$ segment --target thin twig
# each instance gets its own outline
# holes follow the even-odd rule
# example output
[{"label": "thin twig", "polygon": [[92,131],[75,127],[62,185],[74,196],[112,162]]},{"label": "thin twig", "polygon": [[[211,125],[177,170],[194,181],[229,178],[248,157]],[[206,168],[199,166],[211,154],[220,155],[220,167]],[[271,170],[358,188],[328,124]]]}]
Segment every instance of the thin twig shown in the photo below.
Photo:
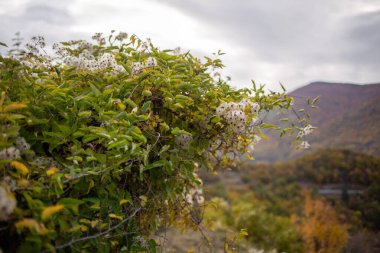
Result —
[{"label": "thin twig", "polygon": [[[56,251],[57,250],[62,249],[68,247],[69,247],[78,242],[84,241],[97,238],[102,236],[118,228],[131,219],[141,210],[141,207],[139,207],[129,216],[123,220],[119,223],[102,232],[89,236],[83,237],[76,239],[64,244],[59,245],[54,247]],[[40,253],[47,253],[51,251],[49,250],[45,250]]]}]

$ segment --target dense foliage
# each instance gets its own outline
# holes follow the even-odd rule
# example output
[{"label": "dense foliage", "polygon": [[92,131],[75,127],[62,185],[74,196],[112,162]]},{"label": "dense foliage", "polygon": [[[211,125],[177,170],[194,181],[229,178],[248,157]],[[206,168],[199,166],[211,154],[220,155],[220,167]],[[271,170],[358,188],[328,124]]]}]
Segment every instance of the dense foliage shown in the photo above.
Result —
[{"label": "dense foliage", "polygon": [[[256,209],[260,207],[265,208],[265,212],[260,217],[264,217],[270,215],[283,218],[299,217],[288,228],[299,227],[299,236],[303,239],[301,243],[305,252],[313,252],[322,245],[331,245],[331,252],[340,252],[344,245],[345,249],[354,248],[359,252],[378,252],[380,245],[371,239],[378,237],[379,233],[380,202],[379,193],[380,160],[375,157],[347,150],[326,149],[307,154],[297,160],[273,164],[260,163],[252,164],[246,164],[238,173],[260,202],[256,202]],[[321,196],[326,189],[333,190],[331,194]],[[269,233],[264,234],[274,240],[276,233]],[[305,190],[312,192],[312,195],[304,194]],[[329,240],[334,237],[337,241],[333,242]],[[265,243],[262,247],[269,247]],[[334,245],[341,245],[334,249]],[[335,232],[337,236],[332,236]]]},{"label": "dense foliage", "polygon": [[[1,125],[0,148],[0,246],[6,252],[41,252],[79,249],[83,252],[124,252],[155,251],[157,245],[150,235],[159,228],[175,225],[197,229],[202,219],[196,213],[204,204],[201,187],[201,181],[197,175],[199,169],[212,170],[232,166],[238,159],[238,155],[253,150],[262,129],[275,127],[261,121],[259,116],[276,108],[286,109],[291,106],[292,99],[283,93],[265,93],[263,87],[248,89],[232,89],[222,78],[215,78],[216,69],[223,67],[220,59],[205,58],[204,62],[188,53],[182,53],[177,50],[160,50],[148,41],[144,42],[134,35],[121,34],[104,37],[99,33],[94,36],[95,43],[71,41],[53,45],[55,55],[48,55],[44,49],[45,43],[42,37],[36,37],[23,49],[17,44],[8,57],[0,56],[0,117]],[[300,119],[300,128],[293,126],[296,131],[307,126],[307,121]]]}]

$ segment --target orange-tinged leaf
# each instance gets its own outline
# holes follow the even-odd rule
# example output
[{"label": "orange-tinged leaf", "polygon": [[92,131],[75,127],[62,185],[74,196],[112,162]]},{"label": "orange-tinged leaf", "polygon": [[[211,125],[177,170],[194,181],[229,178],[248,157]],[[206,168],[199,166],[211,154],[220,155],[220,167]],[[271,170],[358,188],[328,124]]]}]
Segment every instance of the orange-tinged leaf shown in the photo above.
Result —
[{"label": "orange-tinged leaf", "polygon": [[16,221],[15,227],[20,230],[21,229],[27,228],[27,229],[36,231],[37,232],[41,235],[46,235],[48,231],[44,225],[45,224],[38,223],[36,220],[28,218],[23,218],[25,219],[22,219],[17,222]]},{"label": "orange-tinged leaf", "polygon": [[23,175],[25,175],[29,173],[29,169],[22,163],[17,161],[13,161],[9,164],[16,169]]},{"label": "orange-tinged leaf", "polygon": [[30,182],[29,181],[25,179],[22,179],[17,182],[18,187],[23,188],[29,187],[30,186]]},{"label": "orange-tinged leaf", "polygon": [[57,167],[53,167],[49,168],[46,172],[47,176],[51,176],[57,173],[59,170]]},{"label": "orange-tinged leaf", "polygon": [[33,229],[37,230],[37,229],[39,225],[36,220],[32,219],[28,219],[27,218],[20,220],[17,222],[16,221],[15,227],[18,229],[26,228]]},{"label": "orange-tinged leaf", "polygon": [[54,214],[62,210],[65,207],[62,205],[53,205],[55,206],[50,206],[46,208],[42,211],[42,215],[41,216],[42,220],[46,220],[52,216]]}]

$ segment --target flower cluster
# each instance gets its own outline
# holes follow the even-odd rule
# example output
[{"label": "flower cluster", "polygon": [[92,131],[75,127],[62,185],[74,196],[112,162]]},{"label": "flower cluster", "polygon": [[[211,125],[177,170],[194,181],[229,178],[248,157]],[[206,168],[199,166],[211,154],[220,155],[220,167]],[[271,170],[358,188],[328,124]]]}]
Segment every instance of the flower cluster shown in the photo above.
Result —
[{"label": "flower cluster", "polygon": [[303,141],[299,144],[299,148],[304,149],[308,149],[312,146],[306,141]]},{"label": "flower cluster", "polygon": [[20,155],[20,150],[18,148],[14,147],[9,147],[0,151],[0,159],[8,160],[12,160],[18,158]]},{"label": "flower cluster", "polygon": [[8,191],[7,187],[0,186],[0,221],[7,220],[10,214],[12,214],[15,208],[17,203],[16,200],[11,192]]},{"label": "flower cluster", "polygon": [[16,140],[16,147],[12,146],[4,149],[0,151],[0,159],[9,160],[17,159],[22,151],[25,151],[30,149],[30,144],[26,142],[26,140],[22,137],[17,137]]},{"label": "flower cluster", "polygon": [[115,35],[115,39],[119,41],[122,41],[128,38],[128,34],[125,32],[120,32],[116,37]]},{"label": "flower cluster", "polygon": [[[311,125],[309,124],[299,130],[297,137],[299,139],[303,138],[308,135],[312,133],[313,132],[315,128]],[[298,146],[298,148],[303,149],[309,149],[311,146],[307,141],[303,140]]]},{"label": "flower cluster", "polygon": [[258,104],[252,102],[248,99],[242,99],[239,103],[231,102],[227,103],[223,103],[218,106],[216,110],[216,114],[223,117],[231,128],[235,133],[241,133],[249,126],[253,126],[257,123],[257,118],[253,117],[247,117],[251,115],[256,116],[260,108]]},{"label": "flower cluster", "polygon": [[30,144],[26,142],[25,138],[21,137],[17,137],[16,140],[16,146],[18,150],[22,151],[29,150],[30,148]]},{"label": "flower cluster", "polygon": [[308,135],[313,132],[315,128],[311,125],[309,124],[304,127],[305,128],[300,129],[300,130],[297,137],[301,138]]},{"label": "flower cluster", "polygon": [[182,149],[187,148],[189,144],[192,140],[192,136],[191,136],[187,134],[181,134],[177,136],[176,137],[175,142],[178,147]]},{"label": "flower cluster", "polygon": [[191,188],[190,191],[185,194],[185,199],[186,203],[192,206],[198,206],[203,204],[205,199],[204,200],[203,192],[202,188]]},{"label": "flower cluster", "polygon": [[33,161],[36,166],[42,168],[46,169],[52,167],[57,167],[57,168],[61,167],[53,158],[49,157],[37,156]]},{"label": "flower cluster", "polygon": [[27,43],[26,46],[27,50],[31,53],[38,55],[42,55],[43,50],[42,50],[46,45],[46,44],[45,40],[43,36],[35,36],[31,38],[31,43]]},{"label": "flower cluster", "polygon": [[118,64],[116,60],[114,55],[109,53],[105,53],[96,59],[95,57],[89,50],[85,49],[79,55],[79,57],[71,56],[65,58],[64,61],[65,64],[72,67],[75,67],[82,70],[87,70],[91,72],[95,72],[102,71],[110,69],[112,70],[111,74],[115,75],[126,72],[125,71],[124,67]]},{"label": "flower cluster", "polygon": [[145,68],[153,68],[157,66],[157,60],[153,57],[148,57],[145,63],[146,64],[139,62],[134,62],[132,65],[132,73],[133,75],[137,74]]}]

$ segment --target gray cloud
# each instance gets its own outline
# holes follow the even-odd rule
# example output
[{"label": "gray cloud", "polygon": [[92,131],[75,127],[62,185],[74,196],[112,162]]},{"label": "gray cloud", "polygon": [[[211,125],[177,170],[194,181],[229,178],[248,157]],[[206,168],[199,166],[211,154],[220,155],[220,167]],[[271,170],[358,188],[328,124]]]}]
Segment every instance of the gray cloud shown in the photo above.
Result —
[{"label": "gray cloud", "polygon": [[75,20],[66,6],[73,1],[67,1],[66,4],[62,4],[62,1],[56,0],[50,1],[30,1],[25,4],[20,4],[16,11],[0,14],[0,23],[2,24],[0,27],[0,41],[6,42],[9,46],[12,44],[11,40],[16,32],[20,32],[22,38],[24,38],[24,42],[27,42],[32,36],[39,35],[43,35],[48,42],[54,42],[71,39],[79,38],[83,37],[83,34],[79,34],[70,30],[70,26],[74,24]]},{"label": "gray cloud", "polygon": [[[380,43],[380,5],[378,0],[360,0],[355,1],[345,0],[323,0],[315,1],[283,0],[279,1],[245,0],[234,1],[222,0],[185,0],[181,1],[169,0],[132,1],[122,5],[116,1],[105,2],[97,1],[85,3],[80,0],[61,1],[57,0],[46,1],[14,0],[17,8],[7,12],[1,10],[8,6],[6,0],[0,0],[0,41],[9,42],[14,32],[20,31],[23,37],[27,39],[34,35],[42,34],[51,42],[89,37],[89,29],[117,29],[125,25],[131,28],[130,32],[149,34],[154,42],[156,36],[170,45],[178,45],[176,41],[180,39],[173,28],[177,24],[175,20],[163,24],[172,26],[160,28],[145,22],[153,22],[143,15],[155,13],[153,9],[162,6],[166,6],[179,12],[194,22],[200,28],[192,32],[197,38],[201,38],[208,43],[207,52],[214,41],[216,45],[223,45],[228,48],[216,48],[212,52],[220,49],[228,54],[222,58],[227,66],[225,74],[232,76],[235,86],[249,85],[251,78],[260,83],[267,83],[273,90],[280,81],[291,89],[315,80],[367,83],[380,81],[380,51],[378,47]],[[189,45],[194,47],[189,49],[197,55],[206,53],[202,42],[193,39]],[[165,13],[157,13],[156,18],[170,19]],[[168,45],[158,45],[164,47]]]},{"label": "gray cloud", "polygon": [[[290,86],[298,86],[317,79],[337,81],[366,82],[375,82],[380,80],[380,51],[378,47],[380,40],[380,17],[379,13],[380,5],[379,1],[351,1],[345,0],[331,1],[327,0],[315,1],[303,1],[293,0],[271,1],[250,0],[234,1],[220,0],[200,1],[190,0],[186,1],[164,0],[157,0],[172,6],[209,26],[209,36],[226,40],[245,51],[239,57],[245,57],[249,59],[241,59],[241,66],[239,70],[231,70],[232,75],[238,74],[238,79],[246,83],[250,73],[259,80],[276,82],[282,80]],[[271,74],[258,73],[272,70]],[[247,69],[243,72],[241,68]]]},{"label": "gray cloud", "polygon": [[51,24],[66,25],[72,23],[72,18],[69,12],[64,8],[60,8],[56,6],[50,5],[38,4],[31,3],[31,4],[27,6],[22,14],[22,18],[27,22],[41,22]]}]

